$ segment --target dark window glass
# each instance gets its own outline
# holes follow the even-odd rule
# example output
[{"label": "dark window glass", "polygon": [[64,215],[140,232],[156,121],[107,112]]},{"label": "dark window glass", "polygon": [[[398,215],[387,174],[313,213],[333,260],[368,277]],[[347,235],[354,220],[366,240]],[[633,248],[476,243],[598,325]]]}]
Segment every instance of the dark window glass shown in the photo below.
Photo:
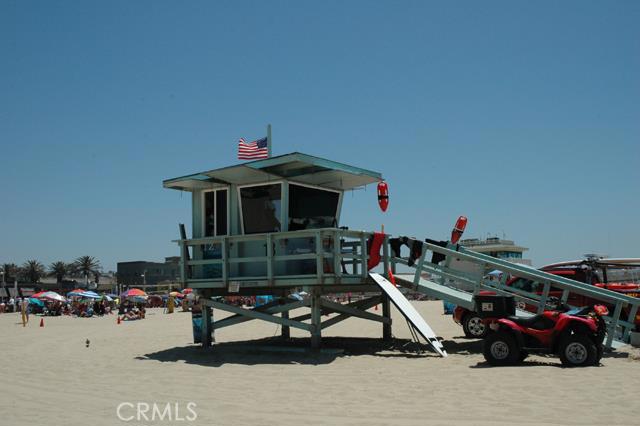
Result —
[{"label": "dark window glass", "polygon": [[245,234],[275,232],[281,231],[281,184],[273,184],[271,185],[265,185],[249,187],[240,189],[244,230]]},{"label": "dark window glass", "polygon": [[337,227],[337,213],[339,198],[339,193],[300,186],[291,184],[289,187],[289,231],[334,227]]},{"label": "dark window glass", "polygon": [[206,192],[205,191],[204,198],[205,223],[204,236],[212,236],[227,235],[227,190],[219,190]]},{"label": "dark window glass", "polygon": [[216,192],[216,207],[217,212],[216,221],[217,226],[216,233],[219,236],[228,234],[227,227],[227,190],[221,190]]},{"label": "dark window glass", "polygon": [[205,225],[204,236],[215,236],[215,192],[209,191],[210,192],[205,192],[204,197],[205,209],[204,207],[205,215]]}]

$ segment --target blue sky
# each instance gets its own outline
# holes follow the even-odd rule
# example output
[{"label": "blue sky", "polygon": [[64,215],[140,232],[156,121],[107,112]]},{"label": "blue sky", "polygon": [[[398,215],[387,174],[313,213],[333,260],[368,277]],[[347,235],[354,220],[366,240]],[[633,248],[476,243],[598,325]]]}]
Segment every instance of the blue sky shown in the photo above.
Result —
[{"label": "blue sky", "polygon": [[267,123],[273,124],[274,154],[301,151],[382,172],[390,184],[391,208],[385,215],[378,211],[374,187],[347,195],[342,223],[354,229],[376,229],[384,222],[387,232],[444,239],[459,213],[469,216],[468,237],[504,234],[529,248],[535,265],[575,258],[590,252],[629,257],[639,256],[640,102],[640,2],[548,1],[431,2],[423,1],[338,2],[284,1],[256,2],[82,1],[0,1],[0,153],[0,262],[39,259],[46,264],[87,254],[98,257],[106,269],[115,269],[116,262],[141,259],[158,260],[178,252],[170,240],[177,238],[179,221],[189,223],[190,194],[162,189],[161,180],[236,163],[236,139],[262,137]]}]

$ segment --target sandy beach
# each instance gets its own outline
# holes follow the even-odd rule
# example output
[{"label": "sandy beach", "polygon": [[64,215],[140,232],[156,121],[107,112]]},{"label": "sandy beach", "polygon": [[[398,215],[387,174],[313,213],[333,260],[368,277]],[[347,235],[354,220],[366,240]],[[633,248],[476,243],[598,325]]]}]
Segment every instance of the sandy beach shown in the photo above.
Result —
[{"label": "sandy beach", "polygon": [[[40,318],[32,316],[30,325],[23,329],[16,314],[0,314],[2,396],[0,400],[1,424],[14,426],[54,424],[73,425],[160,424],[241,425],[390,425],[516,425],[632,425],[640,422],[637,394],[640,365],[636,351],[624,349],[604,357],[601,366],[579,369],[561,368],[558,358],[531,356],[521,367],[489,368],[481,355],[481,341],[463,339],[461,328],[443,314],[440,302],[415,302],[416,307],[441,337],[450,356],[442,359],[429,352],[417,355],[411,345],[404,345],[410,336],[405,320],[392,308],[397,348],[386,348],[380,343],[381,325],[353,318],[325,330],[325,348],[344,348],[344,353],[269,352],[250,348],[247,340],[268,339],[280,333],[276,325],[253,321],[217,332],[215,348],[206,351],[191,343],[190,314],[179,312],[168,316],[160,309],[150,309],[145,320],[117,324],[115,315],[85,319],[65,317],[45,318],[45,328],[38,327]],[[195,421],[120,420],[117,409],[125,420],[135,415],[139,403],[178,406],[178,417],[186,417],[188,402],[198,417]],[[306,342],[296,338],[295,346],[304,347]],[[292,330],[293,338],[307,337]]]}]

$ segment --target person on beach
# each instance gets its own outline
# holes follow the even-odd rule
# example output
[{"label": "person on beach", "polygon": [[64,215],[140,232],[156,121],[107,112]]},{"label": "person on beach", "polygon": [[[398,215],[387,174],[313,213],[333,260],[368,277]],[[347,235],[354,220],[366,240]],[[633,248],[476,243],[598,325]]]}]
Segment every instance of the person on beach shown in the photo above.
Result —
[{"label": "person on beach", "polygon": [[166,313],[168,314],[172,314],[174,311],[174,309],[175,305],[173,296],[169,296],[167,303]]},{"label": "person on beach", "polygon": [[22,300],[21,307],[21,317],[23,325],[24,328],[28,322],[28,301],[26,298]]}]

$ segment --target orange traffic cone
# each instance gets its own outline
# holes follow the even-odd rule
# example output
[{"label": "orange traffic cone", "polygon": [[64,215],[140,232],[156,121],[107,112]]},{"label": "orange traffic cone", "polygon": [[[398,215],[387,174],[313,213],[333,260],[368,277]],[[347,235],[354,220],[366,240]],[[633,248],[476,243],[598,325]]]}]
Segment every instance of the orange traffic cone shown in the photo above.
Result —
[{"label": "orange traffic cone", "polygon": [[117,317],[117,323],[118,325],[121,323],[121,319],[118,315]]},{"label": "orange traffic cone", "polygon": [[41,318],[40,325],[38,326],[43,327],[44,327],[44,320],[45,319]]}]

